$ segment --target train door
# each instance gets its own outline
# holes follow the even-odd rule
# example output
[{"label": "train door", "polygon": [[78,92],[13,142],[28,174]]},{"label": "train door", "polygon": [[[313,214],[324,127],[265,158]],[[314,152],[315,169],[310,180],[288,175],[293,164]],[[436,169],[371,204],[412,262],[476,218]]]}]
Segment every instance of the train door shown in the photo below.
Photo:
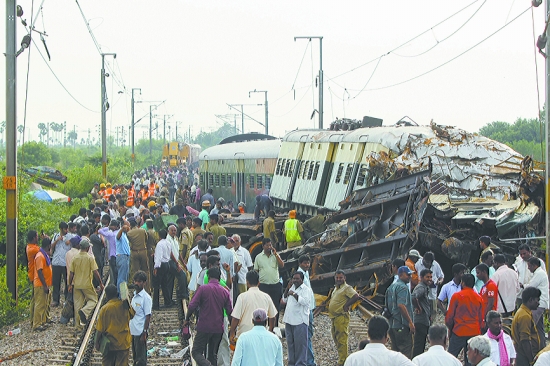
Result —
[{"label": "train door", "polygon": [[236,159],[236,180],[235,178],[236,185],[236,192],[237,204],[241,202],[246,203],[245,192],[246,187],[245,174],[245,163],[243,159]]}]

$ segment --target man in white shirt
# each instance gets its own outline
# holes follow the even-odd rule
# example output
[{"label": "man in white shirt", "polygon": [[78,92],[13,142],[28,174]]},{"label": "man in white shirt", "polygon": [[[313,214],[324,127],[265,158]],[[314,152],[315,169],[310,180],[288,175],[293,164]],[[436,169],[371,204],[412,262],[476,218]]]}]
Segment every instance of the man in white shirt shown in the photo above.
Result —
[{"label": "man in white shirt", "polygon": [[479,335],[471,338],[468,341],[468,360],[472,365],[477,366],[496,366],[496,364],[492,361],[490,357],[491,353],[491,347],[489,341],[489,339],[483,336]]},{"label": "man in white shirt", "polygon": [[[529,259],[533,257],[531,249],[528,244],[523,244],[518,247],[519,254],[513,266],[518,274],[518,280],[520,284],[524,286],[529,283],[532,277],[533,277],[533,273],[528,269],[528,263]],[[520,306],[522,302],[521,299],[522,287],[518,293],[516,303],[516,307]],[[544,272],[546,269],[544,261],[541,261],[541,267]]]},{"label": "man in white shirt", "polygon": [[518,274],[506,265],[506,257],[502,254],[497,254],[494,258],[494,265],[497,270],[495,272],[492,279],[498,286],[498,294],[499,296],[497,310],[504,317],[509,317],[515,308],[516,297],[519,290]]},{"label": "man in white shirt", "polygon": [[285,333],[287,342],[288,356],[288,366],[301,365],[306,365],[307,357],[308,333],[309,316],[310,312],[310,301],[312,294],[312,290],[306,286],[303,285],[304,275],[302,272],[295,272],[292,278],[292,286],[285,291],[283,300],[286,304],[286,307],[283,320],[285,324]]},{"label": "man in white shirt", "polygon": [[528,268],[532,275],[530,282],[521,287],[523,288],[532,287],[538,288],[541,292],[539,307],[531,312],[535,323],[541,340],[545,339],[544,324],[543,314],[549,307],[549,281],[547,273],[542,267],[543,261],[533,256],[528,261]]},{"label": "man in white shirt", "polygon": [[233,242],[233,250],[235,254],[234,269],[235,276],[237,281],[232,281],[236,284],[235,288],[238,289],[238,293],[246,292],[246,274],[248,271],[253,269],[253,263],[250,254],[247,249],[243,248],[241,245],[241,239],[239,235],[235,234],[232,236]]},{"label": "man in white shirt", "polygon": [[388,341],[389,322],[384,317],[376,315],[369,320],[368,327],[368,335],[370,339],[370,343],[366,345],[364,349],[356,352],[348,356],[343,366],[377,366],[381,365],[386,366],[415,366],[406,356],[398,352],[387,349],[385,345]]},{"label": "man in white shirt", "polygon": [[[444,275],[440,265],[435,259],[433,252],[426,252],[423,257],[423,258],[418,260],[415,264],[416,273],[420,273],[424,269],[429,269],[432,271],[433,279],[433,284],[430,290],[430,300],[436,300],[437,296],[437,286],[441,285],[444,279]],[[435,309],[436,305],[432,308]]]},{"label": "man in white shirt", "polygon": [[[516,353],[511,337],[502,330],[502,321],[501,316],[497,311],[491,310],[486,314],[486,323],[488,327],[488,330],[484,336],[489,339],[491,346],[491,353],[490,358],[497,366],[506,365],[515,365]],[[503,343],[505,352],[500,352],[501,345]]]},{"label": "man in white shirt", "polygon": [[428,333],[428,339],[431,347],[426,352],[415,357],[412,361],[416,366],[461,366],[462,364],[458,359],[446,351],[447,341],[447,329],[445,325],[441,324],[437,324],[430,327]]},{"label": "man in white shirt", "polygon": [[172,255],[172,247],[166,239],[167,235],[167,231],[163,229],[158,232],[160,240],[155,247],[154,261],[153,280],[154,291],[153,296],[153,310],[159,310],[159,290],[162,288],[165,306],[171,304],[172,293],[169,291],[167,278],[170,274],[170,262]]},{"label": "man in white shirt", "polygon": [[133,278],[135,290],[134,291],[134,297],[132,298],[131,305],[135,313],[129,324],[130,332],[132,336],[132,351],[134,363],[136,365],[147,365],[147,341],[149,325],[152,311],[152,300],[149,294],[144,289],[147,279],[147,274],[140,270],[135,273]]},{"label": "man in white shirt", "polygon": [[[314,328],[313,323],[314,318],[313,315],[316,306],[314,294],[312,290],[312,296],[310,306],[310,314],[308,328],[308,344],[307,359],[306,366],[316,366],[314,359],[314,355],[312,345],[312,340]],[[310,258],[306,255],[301,255],[298,260],[299,264],[298,271],[304,273],[304,285],[312,289],[309,276],[310,262]]]}]

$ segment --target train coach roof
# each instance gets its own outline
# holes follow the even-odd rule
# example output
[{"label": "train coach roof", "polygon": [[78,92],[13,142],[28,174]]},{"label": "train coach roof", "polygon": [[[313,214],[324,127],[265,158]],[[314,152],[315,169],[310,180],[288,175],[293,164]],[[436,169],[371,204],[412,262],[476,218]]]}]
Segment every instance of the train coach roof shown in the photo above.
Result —
[{"label": "train coach roof", "polygon": [[230,160],[237,159],[250,159],[277,158],[281,144],[280,138],[275,140],[255,141],[251,141],[236,143],[228,143],[211,147],[202,152],[199,157],[200,160],[217,160],[226,159]]},{"label": "train coach roof", "polygon": [[301,130],[296,130],[288,132],[283,138],[284,142],[339,142],[350,132],[348,131],[333,131],[329,130],[309,129],[303,129]]}]

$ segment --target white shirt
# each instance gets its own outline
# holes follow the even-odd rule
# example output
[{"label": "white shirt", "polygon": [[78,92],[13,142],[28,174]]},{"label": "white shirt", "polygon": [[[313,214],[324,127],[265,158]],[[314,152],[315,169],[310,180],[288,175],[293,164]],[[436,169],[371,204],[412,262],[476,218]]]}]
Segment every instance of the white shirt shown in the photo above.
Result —
[{"label": "white shirt", "polygon": [[[309,288],[312,289],[311,286],[309,275],[308,271],[305,271],[299,267],[298,266],[298,271],[302,272],[304,274],[304,278],[303,283],[305,285]],[[312,295],[310,305],[310,310],[314,310],[316,306],[315,299],[313,291],[312,291]]]},{"label": "white shirt", "polygon": [[150,295],[143,289],[138,293],[134,292],[134,297],[132,298],[131,305],[135,312],[134,317],[130,321],[129,326],[131,335],[135,336],[139,336],[143,333],[146,318],[147,315],[151,315],[152,309],[152,299]]},{"label": "white shirt", "polygon": [[172,236],[168,235],[166,239],[171,246],[171,250],[173,255],[174,255],[174,258],[178,259],[179,257],[179,244],[177,238]]},{"label": "white shirt", "polygon": [[154,268],[160,268],[162,262],[163,263],[169,262],[170,258],[171,258],[170,255],[172,251],[172,247],[169,242],[165,239],[161,239],[157,244],[155,249],[154,260]]},{"label": "white shirt", "polygon": [[187,268],[191,275],[190,276],[190,280],[188,285],[188,289],[191,291],[195,291],[197,286],[197,277],[198,273],[203,269],[200,265],[200,260],[194,255],[190,255],[190,256],[187,263]]},{"label": "white shirt", "polygon": [[[494,362],[497,366],[500,365],[500,355],[498,341],[492,339],[488,337],[487,332],[483,336],[490,340],[491,346],[491,353],[490,360]],[[508,334],[504,333],[504,341],[508,356],[509,359],[516,359],[516,352],[511,338]]]},{"label": "white shirt", "polygon": [[[533,273],[530,272],[527,266],[528,262],[523,260],[519,255],[513,265],[513,266],[516,270],[518,274],[518,279],[520,283],[524,285],[528,283],[533,276]],[[541,267],[545,272],[546,270],[544,260],[543,260],[539,258],[541,263]]]},{"label": "white shirt", "polygon": [[462,363],[455,357],[446,351],[442,346],[438,345],[434,345],[429,347],[428,351],[415,357],[412,361],[413,364],[419,366],[462,366]]},{"label": "white shirt", "polygon": [[518,276],[516,272],[505,265],[498,268],[492,278],[493,281],[497,284],[499,293],[502,298],[502,302],[499,297],[497,309],[499,313],[505,313],[504,307],[502,303],[504,301],[506,308],[507,312],[512,312],[515,308],[515,301],[519,288]]},{"label": "white shirt", "polygon": [[247,249],[246,249],[241,246],[239,246],[238,250],[232,249],[235,253],[236,259],[242,266],[238,274],[238,284],[246,284],[246,274],[248,271],[248,267],[252,267],[253,263],[250,254]]},{"label": "white shirt", "polygon": [[477,365],[478,366],[498,366],[488,357],[480,361]]},{"label": "white shirt", "polygon": [[[423,259],[419,259],[415,264],[416,273],[420,273],[424,269],[428,269],[432,270],[433,282],[435,284],[440,280],[444,280],[444,275],[440,265],[436,260],[433,261],[431,267],[426,267],[423,263]],[[437,287],[432,287],[434,288],[430,288],[430,299],[435,300],[437,297]]]},{"label": "white shirt", "polygon": [[407,357],[400,353],[387,349],[385,345],[378,343],[368,343],[364,349],[353,353],[346,359],[344,366],[377,366],[381,365],[388,366],[414,366],[415,364],[410,361]]},{"label": "white shirt", "polygon": [[533,366],[545,366],[550,365],[550,351],[544,353],[539,356],[536,362]]},{"label": "white shirt", "polygon": [[293,296],[289,295],[286,299],[285,297],[284,300],[287,304],[283,320],[285,324],[294,325],[298,325],[302,324],[309,325],[310,306],[310,302],[312,294],[312,290],[308,287],[302,284],[297,290],[293,284],[290,290],[295,292],[298,296],[298,300]]},{"label": "white shirt", "polygon": [[540,302],[539,307],[546,309],[550,308],[549,307],[549,280],[545,270],[541,266],[534,271],[529,283],[524,285],[525,288],[530,287],[534,287],[538,288],[541,292]]}]

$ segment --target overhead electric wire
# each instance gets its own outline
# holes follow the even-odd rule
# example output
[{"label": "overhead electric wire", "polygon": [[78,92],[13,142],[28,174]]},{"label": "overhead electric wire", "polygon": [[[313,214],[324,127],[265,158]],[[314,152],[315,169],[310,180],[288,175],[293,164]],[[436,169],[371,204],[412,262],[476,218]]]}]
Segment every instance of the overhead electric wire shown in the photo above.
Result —
[{"label": "overhead electric wire", "polygon": [[448,17],[439,22],[433,26],[412,38],[380,56],[378,56],[369,61],[340,74],[328,80],[332,80],[352,72],[369,64],[373,62],[378,60],[382,55],[387,55],[408,44],[414,40],[420,37],[434,28],[442,24],[457,15],[471,6],[481,0],[476,0],[462,8]]},{"label": "overhead electric wire", "polygon": [[298,70],[291,88],[291,90],[292,90],[296,89],[294,88],[297,78],[298,78],[301,67],[306,54],[307,50],[311,43],[311,38],[307,44],[306,45],[306,49],[305,47],[304,53],[299,66]]},{"label": "overhead electric wire", "polygon": [[[23,147],[25,140],[26,123],[27,115],[28,94],[29,88],[30,62],[31,50],[28,46],[28,51],[27,67],[25,87],[24,111],[23,120],[23,128],[21,140],[21,146]],[[32,22],[28,30],[30,38],[32,39],[32,31],[34,27],[34,21],[32,17],[34,13],[34,0],[31,0],[31,20]],[[21,165],[24,165],[24,147],[21,150]],[[42,4],[45,1],[43,0]]]},{"label": "overhead electric wire", "polygon": [[[353,97],[350,99],[354,99],[362,93],[368,85],[375,73],[379,65],[381,60],[385,55],[382,55],[378,60],[369,78],[366,83],[360,91]],[[347,89],[344,90],[347,91]]]},{"label": "overhead electric wire", "polygon": [[[440,68],[448,64],[462,56],[475,48],[486,41],[509,25],[520,17],[532,8],[530,7],[520,13],[515,17],[507,23],[492,33],[475,44],[464,51],[443,63],[427,71],[415,76],[397,83],[392,84],[376,88],[366,89],[368,91],[372,91],[385,89],[401,85],[419,78],[439,69]],[[352,88],[347,90],[353,90]]]},{"label": "overhead electric wire", "polygon": [[391,52],[396,56],[403,57],[412,58],[421,56],[427,53],[445,41],[453,36],[461,30],[466,24],[470,22],[470,21],[481,9],[485,4],[488,0],[484,0],[480,6],[475,11],[462,25],[449,35],[441,40],[441,41],[436,40],[436,44],[424,51],[418,54],[414,55],[401,55],[395,52]]},{"label": "overhead electric wire", "polygon": [[281,115],[274,115],[272,116],[278,118],[283,117],[287,115],[293,111],[301,102],[307,94],[308,93],[310,88],[311,88],[311,84],[302,96],[294,106],[288,111]]},{"label": "overhead electric wire", "polygon": [[31,39],[33,43],[37,49],[37,51],[40,55],[44,61],[46,65],[52,73],[53,75],[59,83],[71,98],[78,104],[85,109],[91,112],[95,113],[99,113],[99,111],[94,110],[87,107],[79,101],[74,97],[61,81],[50,66],[49,64],[38,47],[35,41],[31,37]]}]

